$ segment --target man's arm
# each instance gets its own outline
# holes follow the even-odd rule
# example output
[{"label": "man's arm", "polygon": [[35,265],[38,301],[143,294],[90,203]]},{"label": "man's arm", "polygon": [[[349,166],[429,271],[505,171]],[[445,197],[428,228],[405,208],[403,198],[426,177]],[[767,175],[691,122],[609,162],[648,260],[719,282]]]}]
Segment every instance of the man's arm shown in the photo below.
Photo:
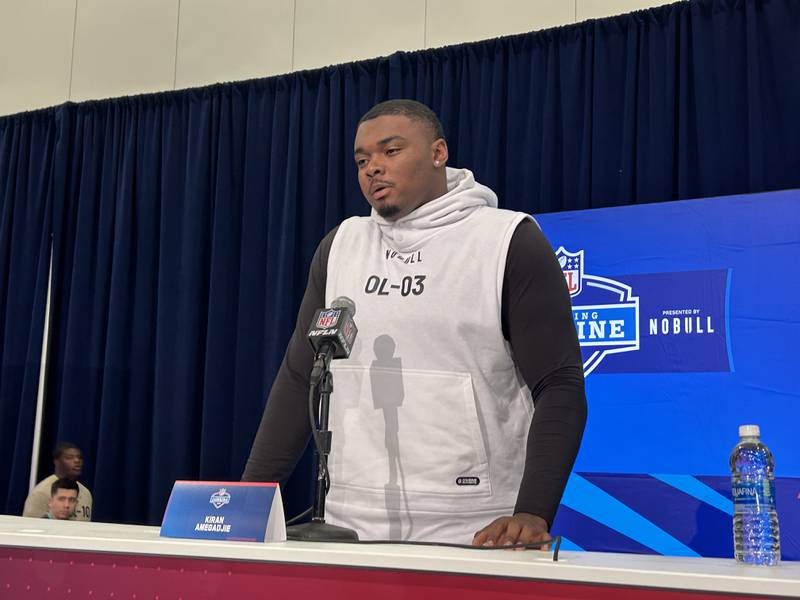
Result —
[{"label": "man's arm", "polygon": [[265,481],[285,483],[303,452],[311,433],[308,408],[309,376],[312,368],[314,356],[306,335],[315,310],[324,307],[328,256],[336,228],[323,239],[314,255],[310,269],[308,282],[298,314],[295,328],[282,363],[274,382],[242,476],[242,481]]},{"label": "man's arm", "polygon": [[569,296],[563,274],[551,246],[537,225],[526,219],[517,228],[510,243],[505,272],[502,305],[504,335],[511,345],[516,364],[532,393],[535,410],[528,437],[525,466],[513,517],[502,517],[477,533],[473,543],[480,545],[540,541],[545,540],[579,449],[587,414],[581,354],[573,321]]}]

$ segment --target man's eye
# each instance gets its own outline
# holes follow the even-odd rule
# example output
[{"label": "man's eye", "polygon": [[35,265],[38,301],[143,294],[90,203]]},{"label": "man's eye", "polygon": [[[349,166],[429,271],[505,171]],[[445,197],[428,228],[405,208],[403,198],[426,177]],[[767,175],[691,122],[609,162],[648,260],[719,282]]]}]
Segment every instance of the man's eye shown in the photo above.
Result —
[{"label": "man's eye", "polygon": [[400,151],[400,148],[390,148],[386,150],[386,154],[388,155],[392,155],[395,154]]},{"label": "man's eye", "polygon": [[358,168],[362,168],[366,165],[367,161],[366,159],[359,159],[355,161]]}]

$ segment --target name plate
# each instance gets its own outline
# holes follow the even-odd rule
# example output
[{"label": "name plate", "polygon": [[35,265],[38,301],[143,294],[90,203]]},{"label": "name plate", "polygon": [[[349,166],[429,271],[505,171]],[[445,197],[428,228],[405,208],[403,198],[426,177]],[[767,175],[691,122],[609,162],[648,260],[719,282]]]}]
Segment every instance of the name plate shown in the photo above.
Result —
[{"label": "name plate", "polygon": [[239,541],[259,541],[270,542],[286,540],[286,528],[279,485],[274,483],[175,481],[159,532],[162,537]]}]

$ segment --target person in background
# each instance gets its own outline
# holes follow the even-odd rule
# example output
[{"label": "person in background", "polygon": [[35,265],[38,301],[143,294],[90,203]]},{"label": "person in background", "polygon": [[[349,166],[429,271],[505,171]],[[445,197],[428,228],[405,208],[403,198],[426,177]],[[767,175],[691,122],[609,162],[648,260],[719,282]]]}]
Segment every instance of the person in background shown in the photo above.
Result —
[{"label": "person in background", "polygon": [[48,511],[43,516],[43,518],[62,520],[68,520],[73,514],[77,505],[78,500],[79,488],[77,482],[73,480],[65,478],[61,478],[52,483],[50,497],[48,503]]},{"label": "person in background", "polygon": [[92,495],[88,488],[78,481],[83,469],[83,459],[81,450],[75,444],[68,442],[61,442],[56,445],[53,455],[55,473],[41,481],[31,490],[24,504],[23,516],[39,518],[48,512],[53,490],[53,485],[59,480],[66,479],[75,482],[78,491],[77,500],[69,517],[70,520],[90,521],[92,513]]}]

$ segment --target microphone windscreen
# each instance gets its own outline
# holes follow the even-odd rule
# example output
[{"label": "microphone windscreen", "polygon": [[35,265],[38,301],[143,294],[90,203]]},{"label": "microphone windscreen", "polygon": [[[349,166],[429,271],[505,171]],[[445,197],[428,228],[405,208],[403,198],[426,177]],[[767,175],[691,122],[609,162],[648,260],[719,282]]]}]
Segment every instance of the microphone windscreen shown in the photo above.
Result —
[{"label": "microphone windscreen", "polygon": [[355,316],[356,312],[356,308],[355,304],[353,300],[346,296],[338,296],[331,304],[331,308],[346,308],[350,310],[351,316]]}]

